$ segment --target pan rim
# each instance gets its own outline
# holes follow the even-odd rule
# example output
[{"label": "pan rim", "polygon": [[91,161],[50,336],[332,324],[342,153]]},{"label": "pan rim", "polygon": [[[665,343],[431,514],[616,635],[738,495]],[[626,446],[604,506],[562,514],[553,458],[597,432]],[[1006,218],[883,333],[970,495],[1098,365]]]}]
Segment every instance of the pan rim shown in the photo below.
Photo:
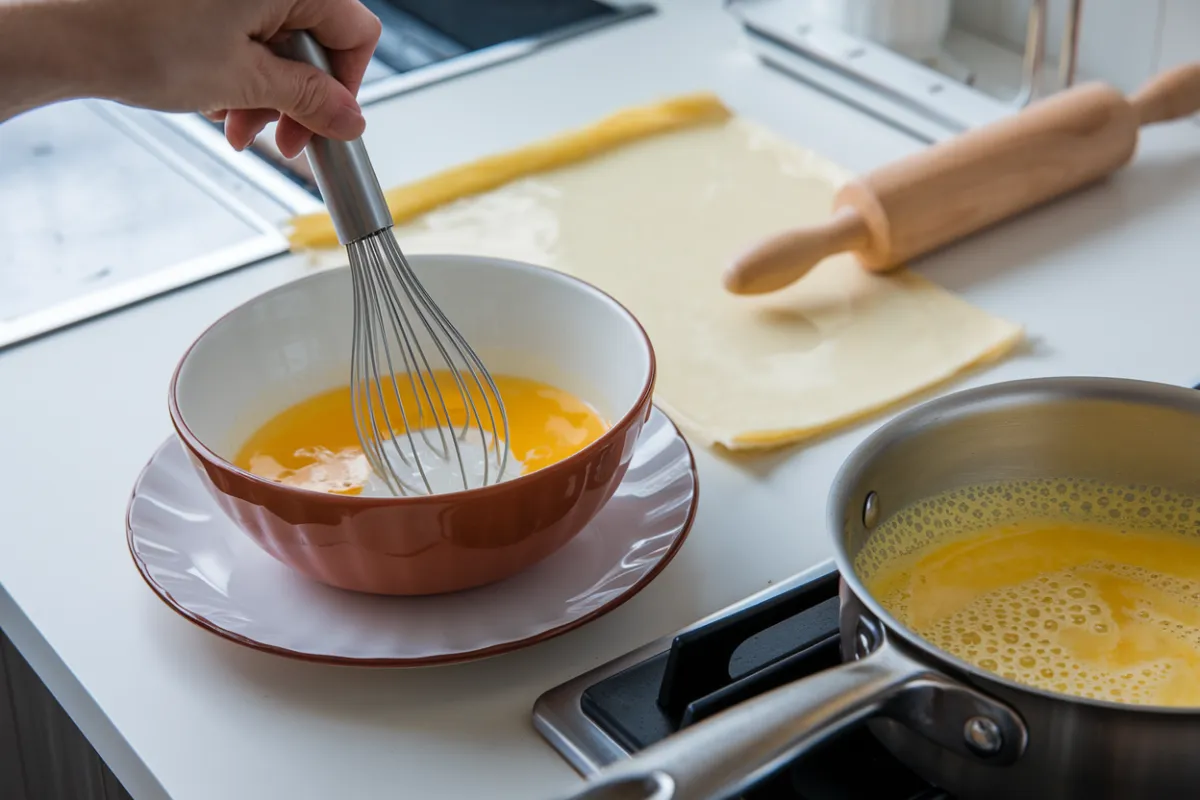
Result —
[{"label": "pan rim", "polygon": [[847,551],[843,528],[855,479],[883,448],[899,439],[905,432],[989,407],[1032,397],[1131,401],[1184,410],[1200,415],[1200,391],[1191,388],[1135,379],[1083,376],[1063,376],[1044,378],[1028,378],[999,382],[950,393],[905,411],[880,426],[859,444],[839,468],[828,496],[827,525],[840,578],[854,596],[886,630],[887,637],[896,637],[915,650],[918,658],[927,660],[932,669],[949,672],[948,677],[961,680],[964,674],[980,691],[989,692],[988,684],[1054,701],[1083,705],[1110,712],[1134,714],[1139,716],[1162,715],[1200,720],[1200,706],[1159,706],[1116,702],[1061,693],[1022,683],[980,668],[926,640],[893,617],[864,586]]}]

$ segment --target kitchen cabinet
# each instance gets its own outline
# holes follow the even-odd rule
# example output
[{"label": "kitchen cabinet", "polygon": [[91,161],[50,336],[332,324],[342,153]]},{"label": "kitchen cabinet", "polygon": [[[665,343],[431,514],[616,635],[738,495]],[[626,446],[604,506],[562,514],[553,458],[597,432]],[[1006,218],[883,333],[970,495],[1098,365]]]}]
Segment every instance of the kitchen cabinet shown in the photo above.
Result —
[{"label": "kitchen cabinet", "polygon": [[0,632],[0,797],[4,800],[129,800],[129,796],[94,750],[9,640]]}]

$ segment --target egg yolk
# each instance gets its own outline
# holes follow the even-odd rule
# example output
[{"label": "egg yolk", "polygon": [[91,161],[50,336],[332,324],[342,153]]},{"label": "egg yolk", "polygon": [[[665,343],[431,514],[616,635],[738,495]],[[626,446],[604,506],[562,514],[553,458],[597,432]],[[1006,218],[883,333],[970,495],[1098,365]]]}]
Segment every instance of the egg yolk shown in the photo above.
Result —
[{"label": "egg yolk", "polygon": [[[343,494],[359,494],[372,473],[362,453],[354,422],[350,385],[314,395],[284,410],[254,432],[245,442],[233,460],[237,466],[261,477],[308,489]],[[584,400],[551,385],[526,378],[492,374],[507,415],[510,457],[520,464],[520,474],[527,474],[569,457],[598,439],[609,426]],[[398,435],[403,429],[397,393],[410,417],[417,404],[408,376],[398,375],[395,387],[385,380],[383,394],[388,418]],[[468,408],[452,373],[438,370],[434,376],[452,424],[460,427],[467,418]],[[468,380],[467,387],[486,429],[491,427],[480,390]],[[432,389],[439,422],[447,419]],[[433,413],[426,403],[427,424],[433,424]],[[504,434],[498,415],[495,426]]]}]

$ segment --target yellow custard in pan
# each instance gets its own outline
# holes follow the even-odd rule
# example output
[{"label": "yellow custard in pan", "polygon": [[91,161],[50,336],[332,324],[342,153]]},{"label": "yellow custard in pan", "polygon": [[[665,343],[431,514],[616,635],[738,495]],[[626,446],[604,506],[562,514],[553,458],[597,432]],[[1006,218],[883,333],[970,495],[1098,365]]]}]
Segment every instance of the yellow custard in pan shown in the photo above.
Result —
[{"label": "yellow custard in pan", "polygon": [[[362,452],[354,425],[350,386],[346,385],[308,398],[284,410],[254,432],[241,447],[234,460],[236,466],[262,477],[304,489],[344,494],[363,494],[371,485],[371,471]],[[576,396],[548,384],[526,378],[492,374],[508,419],[510,454],[505,480],[540,469],[572,456],[599,438],[610,427],[593,408]],[[461,394],[450,372],[440,371],[435,374],[452,423],[460,427],[468,414]],[[408,381],[401,376],[396,385],[407,407],[416,407]],[[389,384],[385,397],[390,420],[397,424],[401,417]],[[487,418],[480,392],[472,385],[469,390],[486,424]]]},{"label": "yellow custard in pan", "polygon": [[922,503],[886,521],[867,543],[856,564],[869,592],[902,623],[937,647],[983,669],[1024,684],[1061,693],[1108,701],[1161,706],[1200,707],[1200,506],[1195,498],[1155,488],[1119,487],[1072,481],[1032,481],[959,491]]}]

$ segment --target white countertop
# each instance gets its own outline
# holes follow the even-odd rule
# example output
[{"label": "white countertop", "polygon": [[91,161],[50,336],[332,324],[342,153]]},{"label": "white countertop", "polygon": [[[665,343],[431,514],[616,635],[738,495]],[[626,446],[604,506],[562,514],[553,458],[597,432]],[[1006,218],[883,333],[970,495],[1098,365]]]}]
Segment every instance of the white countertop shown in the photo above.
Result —
[{"label": "white countertop", "polygon": [[[573,788],[579,779],[531,727],[530,710],[540,692],[829,556],[823,517],[830,478],[852,447],[883,420],[878,418],[808,447],[737,464],[698,449],[702,501],[692,535],[676,559],[639,597],[582,629],[517,653],[473,664],[408,671],[364,671],[288,661],[239,647],[193,627],[162,605],[140,580],[126,550],[123,517],[131,483],[155,447],[171,433],[165,404],[168,376],[187,344],[213,319],[240,301],[302,273],[302,259],[282,257],[0,354],[2,526],[0,530],[0,624],[137,800],[230,800],[419,797],[546,798]],[[1114,180],[930,259],[917,269],[985,308],[1028,326],[1029,350],[963,383],[975,384],[1031,375],[1076,374],[1124,376],[1183,384],[1200,379],[1200,130],[1184,122],[1148,131],[1137,162]],[[858,171],[902,155],[919,145],[802,84],[765,70],[739,47],[736,27],[714,0],[673,0],[658,16],[578,39],[532,57],[403,97],[369,111],[368,143],[385,186],[594,119],[625,105],[698,88],[716,90],[733,108]]]}]

